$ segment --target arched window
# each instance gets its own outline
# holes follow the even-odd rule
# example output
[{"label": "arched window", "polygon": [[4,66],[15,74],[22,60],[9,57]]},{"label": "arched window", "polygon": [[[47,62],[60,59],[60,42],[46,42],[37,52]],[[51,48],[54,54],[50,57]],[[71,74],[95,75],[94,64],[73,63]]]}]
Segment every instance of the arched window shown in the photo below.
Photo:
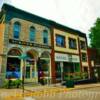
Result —
[{"label": "arched window", "polygon": [[12,49],[8,52],[8,56],[21,56],[21,52],[17,49],[14,48]]},{"label": "arched window", "polygon": [[15,39],[19,39],[20,32],[21,30],[21,26],[19,22],[15,22],[14,25],[13,30],[13,34],[15,35],[13,35]]},{"label": "arched window", "polygon": [[45,30],[43,32],[43,42],[44,44],[48,44],[48,32],[49,31]]},{"label": "arched window", "polygon": [[36,31],[34,27],[30,27],[30,33],[29,40],[31,41],[35,41],[35,31]]}]

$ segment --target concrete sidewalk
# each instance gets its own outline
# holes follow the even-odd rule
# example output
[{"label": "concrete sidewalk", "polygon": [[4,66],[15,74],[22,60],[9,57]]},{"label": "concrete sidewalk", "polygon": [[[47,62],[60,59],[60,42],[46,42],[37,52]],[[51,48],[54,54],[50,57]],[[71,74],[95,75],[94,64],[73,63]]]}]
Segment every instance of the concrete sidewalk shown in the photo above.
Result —
[{"label": "concrete sidewalk", "polygon": [[100,87],[100,83],[96,83],[92,84],[87,84],[79,85],[75,85],[75,89],[74,87],[75,91],[77,89],[83,89],[96,87]]}]

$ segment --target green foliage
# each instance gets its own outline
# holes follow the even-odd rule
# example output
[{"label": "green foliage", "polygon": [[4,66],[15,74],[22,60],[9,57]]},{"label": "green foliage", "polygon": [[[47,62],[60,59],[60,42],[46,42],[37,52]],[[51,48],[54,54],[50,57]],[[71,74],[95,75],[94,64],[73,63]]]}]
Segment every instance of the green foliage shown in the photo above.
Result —
[{"label": "green foliage", "polygon": [[[4,88],[18,88],[22,85],[22,81],[18,79],[17,80],[5,80],[3,87]],[[8,82],[10,81],[10,83]]]},{"label": "green foliage", "polygon": [[90,30],[89,39],[90,37],[90,41],[91,45],[90,43],[91,47],[95,48],[100,49],[100,18],[97,18],[97,19],[94,25]]},{"label": "green foliage", "polygon": [[8,88],[8,80],[5,80],[3,85],[2,88]]}]

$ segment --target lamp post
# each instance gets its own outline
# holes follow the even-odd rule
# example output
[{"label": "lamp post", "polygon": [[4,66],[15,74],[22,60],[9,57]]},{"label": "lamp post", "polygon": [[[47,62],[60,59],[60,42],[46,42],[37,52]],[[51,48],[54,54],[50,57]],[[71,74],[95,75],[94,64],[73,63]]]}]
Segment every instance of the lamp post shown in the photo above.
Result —
[{"label": "lamp post", "polygon": [[23,63],[22,76],[22,83],[23,95],[24,97],[24,86],[25,74],[25,60],[27,59],[27,55],[26,54],[22,54],[19,58],[19,59],[23,59]]}]

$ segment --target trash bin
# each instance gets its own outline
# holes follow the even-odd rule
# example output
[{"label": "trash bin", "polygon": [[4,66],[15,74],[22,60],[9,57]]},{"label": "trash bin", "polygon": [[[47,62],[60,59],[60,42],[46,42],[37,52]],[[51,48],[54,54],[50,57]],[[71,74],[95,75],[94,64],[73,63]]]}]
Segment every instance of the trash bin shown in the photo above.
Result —
[{"label": "trash bin", "polygon": [[66,80],[66,87],[69,88],[74,88],[74,80],[72,79],[68,79],[70,80]]}]

